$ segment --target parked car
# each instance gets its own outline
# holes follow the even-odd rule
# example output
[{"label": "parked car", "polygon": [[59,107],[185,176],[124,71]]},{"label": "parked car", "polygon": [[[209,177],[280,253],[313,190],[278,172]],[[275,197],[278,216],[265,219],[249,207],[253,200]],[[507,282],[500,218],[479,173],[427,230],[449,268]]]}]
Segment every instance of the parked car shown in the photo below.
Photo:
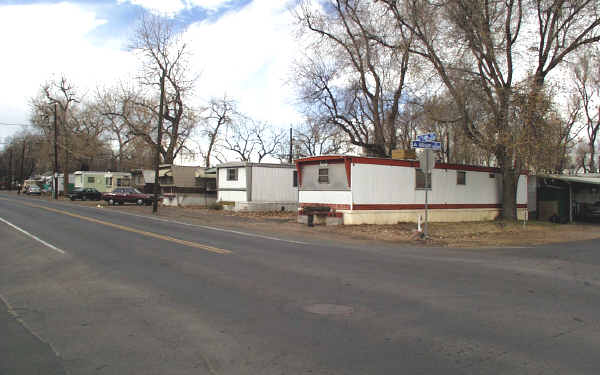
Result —
[{"label": "parked car", "polygon": [[72,202],[77,199],[80,199],[84,201],[89,200],[102,200],[102,193],[97,190],[98,189],[92,188],[74,188],[69,196]]},{"label": "parked car", "polygon": [[582,204],[581,208],[582,212],[581,210],[582,215],[585,220],[595,220],[600,219],[600,201],[598,201],[594,203],[586,203]]},{"label": "parked car", "polygon": [[41,189],[36,185],[31,185],[27,187],[25,191],[25,194],[30,195],[41,195]]},{"label": "parked car", "polygon": [[135,203],[139,205],[150,205],[153,203],[154,199],[153,195],[141,193],[138,189],[131,187],[122,187],[120,188],[115,188],[112,192],[103,194],[102,199],[106,201],[110,205],[129,203]]}]

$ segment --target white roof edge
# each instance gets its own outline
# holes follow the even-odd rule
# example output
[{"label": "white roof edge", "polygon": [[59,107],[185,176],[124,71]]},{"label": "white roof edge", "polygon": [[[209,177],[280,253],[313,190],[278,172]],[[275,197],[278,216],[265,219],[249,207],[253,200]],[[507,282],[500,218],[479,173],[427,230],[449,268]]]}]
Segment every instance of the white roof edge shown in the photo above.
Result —
[{"label": "white roof edge", "polygon": [[536,177],[551,179],[559,180],[560,181],[580,183],[587,184],[600,185],[600,177],[592,177],[574,176],[568,175],[544,174],[540,174]]}]

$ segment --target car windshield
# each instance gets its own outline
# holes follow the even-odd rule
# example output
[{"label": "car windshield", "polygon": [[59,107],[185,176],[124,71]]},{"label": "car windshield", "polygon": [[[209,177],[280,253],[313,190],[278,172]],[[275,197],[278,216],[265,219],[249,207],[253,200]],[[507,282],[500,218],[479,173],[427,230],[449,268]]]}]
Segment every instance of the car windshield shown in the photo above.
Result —
[{"label": "car windshield", "polygon": [[31,186],[30,189],[30,190],[34,191],[32,190],[40,190],[40,188],[36,186]]}]

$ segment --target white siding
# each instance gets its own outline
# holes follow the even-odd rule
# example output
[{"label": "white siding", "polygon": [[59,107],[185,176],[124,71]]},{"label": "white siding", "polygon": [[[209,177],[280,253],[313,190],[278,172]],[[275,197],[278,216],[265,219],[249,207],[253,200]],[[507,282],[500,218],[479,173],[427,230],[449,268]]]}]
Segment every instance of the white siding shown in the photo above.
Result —
[{"label": "white siding", "polygon": [[352,191],[307,191],[301,190],[299,193],[299,202],[302,203],[341,204],[345,204],[350,205],[352,200]]},{"label": "white siding", "polygon": [[[407,167],[366,164],[354,164],[352,168],[352,183],[353,199],[355,204],[423,204],[425,200],[425,191],[415,189],[415,168]],[[466,185],[457,185],[457,170],[433,169],[432,174],[432,188],[429,192],[428,199],[430,204],[500,204],[502,200],[501,176],[495,173],[495,178],[490,178],[490,172],[466,171]],[[526,176],[521,176],[519,183],[516,201],[520,204],[527,204]]]},{"label": "white siding", "polygon": [[288,168],[262,167],[256,166],[252,166],[252,202],[297,202],[297,188],[293,186],[293,174],[296,169]]},{"label": "white siding", "polygon": [[[302,165],[302,189],[309,190],[321,190],[325,191],[330,190],[349,190],[348,182],[346,174],[345,163],[329,163],[326,165]],[[328,169],[328,175],[329,183],[318,183],[319,169]]]},{"label": "white siding", "polygon": [[[230,168],[218,168],[218,189],[246,189],[246,171],[245,167],[233,167],[238,169],[238,176],[237,180],[231,181],[227,181],[227,169]],[[245,195],[243,200],[246,200]]]},{"label": "white siding", "polygon": [[[527,187],[528,176],[524,175],[521,175],[518,182],[517,191],[517,204],[528,204],[528,185]],[[535,206],[535,201],[534,204]]]},{"label": "white siding", "polygon": [[217,200],[220,201],[233,202],[242,201],[246,201],[246,191],[220,191],[219,189]]},{"label": "white siding", "polygon": [[78,188],[82,188],[83,187],[82,174],[76,174],[74,180],[74,187]]}]

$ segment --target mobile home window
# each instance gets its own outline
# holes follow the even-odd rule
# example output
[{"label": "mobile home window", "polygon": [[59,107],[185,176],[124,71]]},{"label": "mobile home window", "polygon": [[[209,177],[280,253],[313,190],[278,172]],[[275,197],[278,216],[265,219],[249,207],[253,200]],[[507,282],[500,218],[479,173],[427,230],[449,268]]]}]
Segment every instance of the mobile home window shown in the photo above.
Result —
[{"label": "mobile home window", "polygon": [[425,180],[425,173],[420,169],[415,169],[416,175],[416,189],[431,189],[432,184],[431,181],[431,173],[428,173],[427,180],[427,185],[426,187]]},{"label": "mobile home window", "polygon": [[328,172],[328,168],[320,168],[319,170],[318,181],[319,183],[323,183],[327,184],[329,183]]},{"label": "mobile home window", "polygon": [[466,172],[464,171],[457,171],[457,185],[466,185]]},{"label": "mobile home window", "polygon": [[297,171],[293,171],[293,187],[298,187],[298,173]]},{"label": "mobile home window", "polygon": [[112,177],[107,177],[106,176],[105,181],[106,186],[112,186]]},{"label": "mobile home window", "polygon": [[227,180],[230,181],[237,181],[238,179],[238,169],[236,168],[228,168],[227,171]]},{"label": "mobile home window", "polygon": [[95,177],[88,177],[87,180],[88,183],[94,184],[95,182]]}]

